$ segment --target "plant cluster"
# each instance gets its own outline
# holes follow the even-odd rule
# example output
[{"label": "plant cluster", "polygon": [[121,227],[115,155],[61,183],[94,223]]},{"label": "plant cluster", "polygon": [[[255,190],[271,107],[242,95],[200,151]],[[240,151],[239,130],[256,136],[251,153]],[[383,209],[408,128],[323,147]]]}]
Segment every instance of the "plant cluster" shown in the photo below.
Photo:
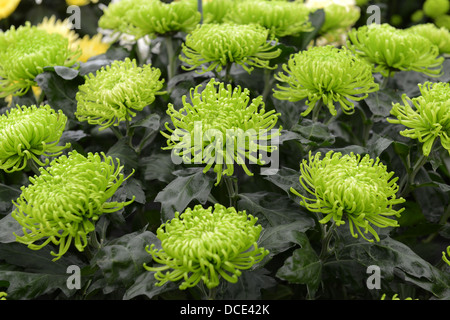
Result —
[{"label": "plant cluster", "polygon": [[[200,11],[195,0],[164,1],[156,0],[68,0],[52,7],[29,0],[0,2],[0,108],[0,300],[33,299],[220,299],[227,300],[286,299],[450,300],[450,95],[449,30],[435,21],[448,13],[447,1],[428,1],[414,5],[409,1],[390,16],[383,15],[379,24],[367,24],[366,8],[374,1],[204,0]],[[65,10],[71,5],[80,6],[82,29],[72,29]],[[79,289],[68,286],[68,267],[80,268]],[[368,270],[375,265],[380,269],[379,287],[368,286]],[[41,16],[29,18],[38,5]]]}]

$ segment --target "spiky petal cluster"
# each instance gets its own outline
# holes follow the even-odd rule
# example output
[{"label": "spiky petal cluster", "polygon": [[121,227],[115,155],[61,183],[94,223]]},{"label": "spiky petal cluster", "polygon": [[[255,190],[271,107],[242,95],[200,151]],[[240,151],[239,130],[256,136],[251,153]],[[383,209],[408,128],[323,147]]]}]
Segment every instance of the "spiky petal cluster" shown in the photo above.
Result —
[{"label": "spiky petal cluster", "polygon": [[0,97],[5,97],[11,94],[16,95],[22,95],[26,93],[30,87],[37,85],[34,79],[38,74],[42,73],[44,67],[53,66],[62,66],[71,67],[76,61],[81,52],[73,50],[66,39],[62,35],[55,33],[50,34],[44,30],[28,24],[18,27],[17,29],[13,26],[5,32],[0,32]]},{"label": "spiky petal cluster", "polygon": [[445,262],[450,266],[450,259],[449,261],[450,255],[450,246],[448,246],[446,250],[448,252],[443,251],[442,253],[442,257]]},{"label": "spiky petal cluster", "polygon": [[329,45],[322,47],[313,47],[305,51],[292,55],[287,63],[282,66],[285,73],[281,72],[276,75],[276,79],[287,84],[288,86],[277,85],[277,89],[274,90],[274,97],[281,100],[298,101],[306,98],[308,107],[302,114],[302,116],[308,115],[312,110],[317,102],[321,100],[328,108],[332,115],[336,115],[337,112],[334,104],[339,103],[343,112],[349,114],[354,112],[354,105],[353,101],[358,101],[367,97],[370,92],[378,91],[379,87],[374,81],[370,65],[364,61],[352,55],[346,48],[339,49]]},{"label": "spiky petal cluster", "polygon": [[180,31],[187,32],[193,30],[200,21],[201,15],[197,10],[196,4],[190,0],[183,0],[166,3],[159,0],[122,0],[122,1],[110,4],[99,21],[99,27],[106,29],[110,29],[133,35],[137,38],[147,35],[152,38],[170,33],[175,33]]},{"label": "spiky petal cluster", "polygon": [[292,2],[280,1],[250,0],[236,1],[234,5],[224,18],[224,21],[233,22],[239,24],[257,24],[270,30],[270,34],[276,37],[294,36],[303,32],[307,32],[312,30],[311,22],[309,20],[310,9],[306,8],[301,2],[297,1]]},{"label": "spiky petal cluster", "polygon": [[164,80],[159,80],[161,74],[160,70],[149,65],[145,65],[141,67],[137,66],[136,61],[128,58],[123,61],[117,60],[110,65],[97,70],[95,75],[91,73],[85,77],[86,81],[83,85],[79,86],[79,90],[76,95],[77,107],[75,114],[80,121],[86,121],[90,124],[101,126],[99,130],[103,130],[111,126],[118,126],[121,121],[130,120],[135,116],[137,111],[141,111],[155,100],[155,95],[161,94],[160,90],[163,86]]},{"label": "spiky petal cluster", "polygon": [[357,29],[352,29],[348,34],[348,39],[347,44],[351,51],[357,55],[364,58],[374,66],[374,72],[379,72],[385,77],[392,76],[395,72],[402,71],[414,71],[423,73],[430,76],[438,76],[442,68],[443,57],[439,57],[439,48],[426,39],[422,36],[402,29],[398,29],[387,24],[372,24],[362,26]]},{"label": "spiky petal cluster", "polygon": [[50,252],[58,259],[65,254],[73,241],[77,250],[83,251],[87,244],[87,235],[95,230],[95,223],[102,214],[118,211],[133,201],[123,202],[108,202],[124,180],[120,163],[116,165],[111,157],[107,157],[103,154],[89,153],[86,157],[74,151],[67,156],[64,155],[52,161],[49,167],[40,169],[40,176],[30,177],[30,184],[22,189],[20,197],[14,202],[15,208],[12,215],[22,227],[24,235],[16,235],[16,240],[21,243],[27,244],[30,249],[38,250],[50,243],[60,246],[58,253]]},{"label": "spiky petal cluster", "polygon": [[187,35],[185,43],[181,46],[184,56],[180,56],[180,60],[185,62],[191,67],[184,67],[188,70],[192,70],[207,63],[210,66],[202,68],[202,73],[216,69],[219,72],[230,63],[235,63],[241,65],[249,74],[253,69],[253,67],[274,69],[269,64],[271,59],[278,57],[281,53],[281,49],[276,50],[273,44],[268,40],[269,30],[257,25],[242,25],[223,23],[225,24],[203,24],[199,26],[191,33]]},{"label": "spiky petal cluster", "polygon": [[269,252],[263,248],[259,248],[257,243],[262,229],[261,225],[256,225],[257,218],[240,211],[236,211],[233,207],[227,208],[217,203],[212,211],[212,206],[206,209],[199,205],[192,208],[187,208],[182,214],[176,213],[175,218],[158,228],[157,236],[161,241],[161,249],[156,249],[154,244],[146,247],[147,252],[153,256],[153,261],[163,266],[143,266],[149,271],[155,271],[155,278],[160,282],[156,285],[160,286],[169,281],[174,282],[183,280],[178,289],[183,290],[196,285],[201,281],[210,289],[218,286],[221,278],[232,283],[236,283],[243,270],[249,269],[254,265],[260,262]]},{"label": "spiky petal cluster", "polygon": [[242,90],[239,86],[233,89],[230,84],[229,86],[211,79],[202,92],[199,92],[201,85],[191,90],[189,103],[186,96],[183,96],[183,107],[177,111],[172,104],[168,105],[167,113],[171,118],[174,129],[169,127],[169,123],[164,124],[169,132],[161,132],[167,139],[167,145],[164,149],[173,149],[174,154],[182,158],[185,163],[206,164],[204,172],[208,171],[213,165],[217,176],[217,185],[220,181],[223,174],[232,176],[235,163],[240,164],[248,175],[253,175],[246,166],[245,160],[249,159],[253,164],[264,164],[261,152],[257,158],[258,151],[271,152],[278,147],[267,143],[275,136],[280,135],[281,128],[272,130],[278,119],[278,115],[272,110],[266,113],[261,95],[250,102],[249,89]]},{"label": "spiky petal cluster", "polygon": [[17,106],[6,111],[6,114],[0,115],[0,168],[8,172],[19,171],[24,169],[29,161],[33,161],[42,166],[47,165],[49,161],[47,158],[43,163],[39,158],[40,156],[51,157],[59,155],[62,150],[69,147],[69,143],[63,146],[58,146],[61,137],[66,125],[67,117],[63,114],[61,110],[57,112],[48,105],[38,107],[34,105],[29,107],[16,105]]},{"label": "spiky petal cluster", "polygon": [[421,95],[412,99],[403,94],[402,99],[404,104],[394,103],[390,113],[397,118],[395,119],[387,118],[390,123],[401,124],[409,128],[400,132],[401,135],[414,139],[418,139],[419,142],[423,143],[422,151],[425,156],[429,155],[436,138],[440,138],[440,141],[443,147],[450,152],[450,84],[440,82],[436,83],[426,82],[423,84],[418,84]]},{"label": "spiky petal cluster", "polygon": [[450,31],[446,28],[443,27],[439,28],[433,23],[428,23],[424,24],[418,24],[411,27],[406,30],[416,34],[421,35],[431,41],[434,45],[438,46],[440,54],[450,53]]},{"label": "spiky petal cluster", "polygon": [[352,153],[343,155],[330,150],[322,160],[320,152],[309,156],[309,161],[303,160],[300,166],[300,182],[304,189],[310,196],[291,188],[292,192],[301,198],[301,204],[311,211],[320,213],[324,216],[319,222],[324,224],[332,220],[338,226],[345,223],[345,217],[348,221],[351,233],[355,237],[359,236],[355,230],[365,239],[372,242],[373,240],[366,237],[366,233],[371,233],[376,240],[381,240],[371,224],[381,228],[398,226],[398,222],[389,216],[400,216],[400,212],[404,209],[396,210],[393,206],[405,202],[403,198],[396,198],[398,187],[396,183],[398,178],[391,179],[395,172],[387,172],[386,166],[382,164],[378,158],[374,161],[367,155],[363,157]]}]

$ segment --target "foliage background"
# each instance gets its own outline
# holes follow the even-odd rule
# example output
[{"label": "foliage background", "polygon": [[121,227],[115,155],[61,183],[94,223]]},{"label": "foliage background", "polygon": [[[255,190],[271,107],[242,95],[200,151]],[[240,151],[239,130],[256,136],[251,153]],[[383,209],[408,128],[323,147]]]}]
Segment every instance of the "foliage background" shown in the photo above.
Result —
[{"label": "foliage background", "polygon": [[[450,62],[445,60],[443,77],[431,79],[415,72],[398,72],[386,88],[373,94],[356,105],[357,111],[353,116],[343,115],[329,126],[301,118],[298,110],[304,107],[304,102],[281,102],[269,96],[265,101],[267,109],[275,108],[282,113],[279,123],[284,129],[281,139],[279,174],[271,176],[237,174],[238,184],[237,208],[257,216],[264,229],[259,244],[272,252],[260,268],[244,273],[236,285],[225,283],[218,290],[216,299],[380,299],[384,293],[389,297],[397,293],[401,298],[434,299],[450,299],[449,267],[442,262],[442,251],[450,244],[449,203],[450,179],[450,159],[447,152],[432,153],[430,160],[418,174],[414,191],[408,195],[398,229],[379,232],[385,236],[381,242],[372,244],[360,239],[353,239],[345,226],[338,228],[334,244],[337,253],[327,257],[319,257],[321,245],[318,223],[289,190],[290,186],[298,186],[299,164],[309,151],[334,151],[366,153],[379,158],[400,178],[408,173],[404,164],[421,154],[416,142],[400,136],[400,126],[389,124],[386,120],[393,102],[399,102],[402,92],[411,97],[418,94],[417,84],[427,80],[450,82]],[[144,271],[142,264],[152,259],[144,250],[145,245],[158,241],[154,233],[161,222],[173,217],[175,212],[197,203],[210,205],[210,194],[225,205],[229,199],[224,185],[214,186],[214,174],[202,174],[201,168],[172,164],[170,153],[160,149],[166,142],[158,132],[169,119],[165,113],[168,102],[181,106],[181,96],[188,93],[190,88],[208,81],[213,74],[198,75],[178,69],[178,73],[167,85],[169,94],[158,97],[146,112],[142,112],[133,121],[135,143],[143,143],[144,148],[138,153],[107,130],[100,132],[94,127],[77,121],[73,115],[76,108],[75,94],[85,75],[116,59],[135,58],[144,63],[136,45],[125,47],[116,42],[107,53],[93,58],[73,74],[49,70],[38,76],[37,82],[44,91],[48,102],[54,109],[62,109],[70,120],[62,143],[69,141],[78,152],[101,151],[119,158],[125,165],[126,172],[137,171],[115,195],[122,200],[136,196],[136,201],[119,213],[103,217],[96,225],[100,246],[83,253],[72,250],[57,262],[52,262],[49,247],[35,252],[16,242],[12,234],[18,227],[10,215],[13,200],[20,194],[20,187],[27,184],[30,171],[8,174],[0,173],[0,291],[6,291],[9,299],[199,299],[204,297],[201,288],[181,291],[172,283],[156,288],[153,273]],[[56,15],[60,20],[67,17],[65,0],[44,0],[40,6],[31,0],[22,0],[18,8],[9,18],[0,21],[3,30],[30,20],[34,24],[40,22],[44,16]],[[421,8],[423,1],[369,1],[382,7],[382,22],[396,23],[398,27],[410,27],[412,13]],[[263,71],[254,70],[251,75],[235,67],[231,73],[236,84],[248,88],[255,97],[263,92]],[[81,7],[82,18],[80,35],[97,33],[97,21],[103,12],[94,4]],[[279,66],[294,52],[305,49],[309,39],[315,36],[313,32],[299,38],[282,40],[279,46],[283,51]],[[166,75],[166,57],[160,38],[152,41],[148,59]],[[66,286],[68,265],[78,265],[82,271],[82,289],[73,291]],[[379,265],[382,271],[381,290],[369,290],[366,285],[367,269],[371,265]],[[14,104],[35,104],[35,98],[30,94],[12,99]],[[364,25],[368,17],[363,14],[355,26]],[[321,14],[312,17],[316,26],[321,25]],[[0,100],[1,113],[7,109],[7,101]],[[174,38],[181,44],[184,35],[178,34]]]}]

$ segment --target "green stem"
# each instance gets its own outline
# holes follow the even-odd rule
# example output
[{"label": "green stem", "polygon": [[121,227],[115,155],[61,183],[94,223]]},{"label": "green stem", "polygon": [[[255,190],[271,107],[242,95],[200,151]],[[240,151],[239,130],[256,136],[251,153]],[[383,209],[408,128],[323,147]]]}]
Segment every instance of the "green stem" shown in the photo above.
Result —
[{"label": "green stem", "polygon": [[231,177],[226,175],[223,177],[227,190],[229,198],[230,207],[235,207],[236,205],[237,198],[238,194],[238,189],[237,180],[235,177]]},{"label": "green stem", "polygon": [[28,163],[30,167],[30,168],[33,172],[36,175],[40,175],[39,167],[35,161],[31,159]]},{"label": "green stem", "polygon": [[383,80],[380,86],[380,90],[382,90],[386,88],[388,84],[391,77],[391,71],[389,71],[387,76],[383,78]]},{"label": "green stem", "polygon": [[334,250],[330,245],[335,228],[335,224],[334,221],[330,227],[329,225],[328,231],[326,224],[322,229],[322,246],[319,258],[323,263],[325,260]]},{"label": "green stem", "polygon": [[110,126],[110,128],[119,140],[123,138],[124,137],[123,135],[118,128],[114,126]]},{"label": "green stem", "polygon": [[272,75],[272,71],[269,69],[265,69],[264,72],[264,88],[262,96],[263,96],[263,101],[267,101],[266,100],[270,93],[274,82],[274,78]]},{"label": "green stem", "polygon": [[318,120],[320,111],[323,105],[323,103],[322,99],[321,99],[317,101],[312,111],[312,120],[313,122],[317,122]]},{"label": "green stem", "polygon": [[176,66],[175,59],[175,50],[174,52],[172,37],[170,36],[166,36],[165,39],[168,63],[167,70],[167,83],[172,79],[175,74],[175,64]]},{"label": "green stem", "polygon": [[428,160],[428,156],[426,156],[422,153],[420,157],[417,160],[413,167],[408,169],[408,172],[406,176],[404,176],[400,182],[399,187],[400,193],[400,197],[403,197],[407,195],[411,190],[411,186],[413,185],[416,175]]},{"label": "green stem", "polygon": [[228,84],[231,84],[232,83],[232,79],[230,73],[232,65],[232,62],[228,62],[225,69],[225,73],[224,82]]}]

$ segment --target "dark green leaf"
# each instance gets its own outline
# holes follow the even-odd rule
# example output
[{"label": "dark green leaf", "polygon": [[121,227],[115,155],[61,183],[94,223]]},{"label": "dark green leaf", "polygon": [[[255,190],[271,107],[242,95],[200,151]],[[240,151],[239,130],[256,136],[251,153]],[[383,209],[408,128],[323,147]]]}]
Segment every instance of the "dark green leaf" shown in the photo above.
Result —
[{"label": "dark green leaf", "polygon": [[168,220],[172,219],[177,211],[181,213],[189,204],[189,203],[195,199],[204,204],[207,200],[215,180],[212,175],[203,173],[202,168],[193,168],[193,170],[186,171],[186,175],[180,175],[168,184],[163,190],[159,192],[154,201],[156,202],[160,202],[164,220]]},{"label": "dark green leaf", "polygon": [[277,277],[290,282],[290,283],[303,284],[307,285],[309,294],[312,298],[319,287],[321,280],[322,263],[315,252],[310,245],[306,235],[299,233],[297,236],[301,243],[301,248],[294,251],[292,256],[287,259],[282,267],[277,272]]},{"label": "dark green leaf", "polygon": [[216,298],[216,299],[235,300],[254,300],[261,299],[261,289],[268,289],[276,285],[276,280],[269,276],[269,272],[264,269],[258,269],[252,270],[244,271],[238,279],[238,283],[223,282],[223,286],[218,287],[221,289]]},{"label": "dark green leaf", "polygon": [[79,76],[71,80],[64,80],[54,72],[47,72],[40,73],[35,79],[35,80],[39,86],[44,92],[50,106],[57,110],[62,110],[69,119],[75,119],[74,113],[75,113],[77,104],[75,97],[78,90],[78,86],[82,84],[83,82]]},{"label": "dark green leaf", "polygon": [[296,221],[302,221],[306,225],[314,225],[312,218],[299,209],[301,208],[287,197],[276,193],[260,192],[255,193],[245,193],[239,194],[238,206],[239,210],[246,210],[246,213],[258,217],[258,222],[265,227],[271,227]]},{"label": "dark green leaf", "polygon": [[146,272],[143,267],[143,263],[151,261],[151,256],[145,251],[145,247],[154,243],[160,243],[156,235],[149,231],[130,233],[109,242],[96,253],[92,260],[92,264],[98,266],[101,270],[108,284],[119,285],[129,285],[135,282],[136,277]]},{"label": "dark green leaf", "polygon": [[166,153],[157,153],[159,154],[154,154],[148,157],[142,158],[141,165],[144,169],[144,176],[145,180],[157,180],[168,183],[174,179],[175,175],[172,173],[175,169],[175,165],[171,159],[171,155]]},{"label": "dark green leaf", "polygon": [[134,149],[129,146],[127,142],[127,138],[123,138],[116,142],[108,151],[106,155],[110,156],[114,159],[119,159],[122,166],[124,164],[126,168],[130,170],[137,167],[139,159]]},{"label": "dark green leaf", "polygon": [[23,233],[21,225],[13,218],[11,214],[6,215],[8,216],[3,217],[0,221],[0,243],[9,243],[14,242],[16,241],[16,237],[14,233],[20,236],[24,234]]}]

